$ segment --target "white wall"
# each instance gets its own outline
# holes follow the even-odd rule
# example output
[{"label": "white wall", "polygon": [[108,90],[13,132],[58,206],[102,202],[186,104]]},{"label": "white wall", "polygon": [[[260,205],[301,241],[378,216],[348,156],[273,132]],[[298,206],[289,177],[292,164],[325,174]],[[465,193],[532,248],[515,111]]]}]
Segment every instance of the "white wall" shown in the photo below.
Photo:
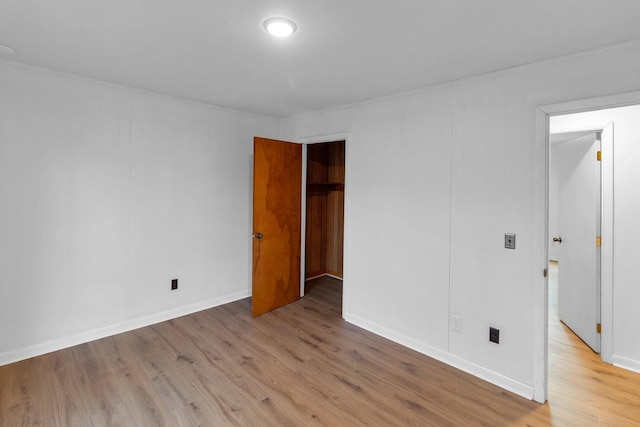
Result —
[{"label": "white wall", "polygon": [[[545,285],[542,269],[546,266],[545,145],[536,141],[536,110],[537,106],[640,89],[640,49],[632,44],[528,66],[363,104],[293,117],[281,121],[281,138],[291,140],[317,135],[348,133],[346,201],[347,213],[344,318],[528,397],[534,394],[534,365],[542,366],[541,360],[534,360],[537,327],[542,328],[542,302],[533,299]],[[463,320],[462,333],[449,331],[449,315],[460,315]],[[502,341],[498,346],[488,341],[489,326],[499,327]],[[516,233],[517,250],[504,249],[505,232]]]},{"label": "white wall", "polygon": [[[251,139],[254,135],[277,136],[278,123],[270,119],[238,114],[0,62],[0,291],[0,364],[245,296],[249,293]],[[292,140],[321,135],[347,133],[345,318],[528,397],[533,394],[536,332],[536,290],[544,286],[546,146],[536,142],[536,106],[640,89],[640,45],[621,45],[613,48],[502,72],[359,105],[293,117],[280,122],[280,138]],[[639,324],[629,306],[635,300],[630,289],[620,300],[630,326]],[[504,232],[517,233],[517,250],[503,249]],[[449,331],[450,314],[463,316],[462,333]],[[488,326],[501,328],[501,344],[488,342]],[[169,280],[180,277],[180,291],[169,292]],[[635,199],[627,201],[625,215],[633,219]],[[616,270],[616,279],[631,273]]]},{"label": "white wall", "polygon": [[[253,135],[277,136],[277,121],[129,90],[6,62],[0,64],[0,365],[9,362],[248,296],[250,292],[250,228],[252,144]],[[170,279],[179,278],[179,290],[170,292]]]},{"label": "white wall", "polygon": [[640,249],[640,187],[640,169],[637,164],[640,159],[640,106],[633,106],[552,117],[550,123],[550,132],[572,132],[589,129],[601,129],[612,122],[614,126],[614,184],[613,250],[614,254],[613,271],[613,339],[612,360],[614,364],[634,370],[640,371],[640,291],[640,264],[637,259]]}]

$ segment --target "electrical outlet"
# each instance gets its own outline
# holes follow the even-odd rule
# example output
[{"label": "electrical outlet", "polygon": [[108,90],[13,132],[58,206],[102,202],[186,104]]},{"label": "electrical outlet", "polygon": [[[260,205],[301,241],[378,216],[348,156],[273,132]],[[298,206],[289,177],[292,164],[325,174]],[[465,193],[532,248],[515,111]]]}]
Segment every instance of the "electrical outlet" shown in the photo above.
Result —
[{"label": "electrical outlet", "polygon": [[178,279],[172,279],[171,284],[171,290],[177,290],[178,288]]},{"label": "electrical outlet", "polygon": [[492,327],[490,327],[489,338],[490,342],[495,342],[493,343],[499,344],[500,334],[500,330]]},{"label": "electrical outlet", "polygon": [[454,331],[458,332],[462,332],[462,317],[458,315],[452,315],[451,318],[451,329]]},{"label": "electrical outlet", "polygon": [[505,236],[505,248],[510,249],[515,249],[516,247],[516,235],[512,233],[506,233]]}]

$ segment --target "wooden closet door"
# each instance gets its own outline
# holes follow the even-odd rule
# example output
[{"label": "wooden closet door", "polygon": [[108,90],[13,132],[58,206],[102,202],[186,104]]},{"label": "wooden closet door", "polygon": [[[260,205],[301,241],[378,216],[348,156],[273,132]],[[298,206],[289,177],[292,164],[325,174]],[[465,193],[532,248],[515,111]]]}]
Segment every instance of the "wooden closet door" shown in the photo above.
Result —
[{"label": "wooden closet door", "polygon": [[301,230],[302,152],[302,146],[298,144],[256,137],[254,141],[253,225],[252,313],[254,317],[300,299]]}]

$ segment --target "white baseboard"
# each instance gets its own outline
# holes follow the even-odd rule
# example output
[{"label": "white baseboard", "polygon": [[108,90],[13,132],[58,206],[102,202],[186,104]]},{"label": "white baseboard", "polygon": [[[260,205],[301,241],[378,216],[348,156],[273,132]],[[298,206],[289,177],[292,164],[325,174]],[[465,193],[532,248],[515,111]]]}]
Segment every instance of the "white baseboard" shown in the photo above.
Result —
[{"label": "white baseboard", "polygon": [[48,353],[110,336],[158,323],[218,306],[251,296],[249,290],[238,292],[202,301],[192,304],[175,308],[161,312],[132,319],[102,328],[91,330],[59,338],[53,340],[0,354],[0,366],[12,363]]},{"label": "white baseboard", "polygon": [[612,362],[614,366],[629,370],[640,374],[640,361],[620,356],[614,355],[612,357]]},{"label": "white baseboard", "polygon": [[525,398],[533,400],[534,393],[533,386],[527,385],[518,381],[472,363],[464,359],[437,348],[428,345],[366,320],[353,315],[344,315],[344,319],[348,322],[409,348],[414,350],[467,373],[505,389]]}]

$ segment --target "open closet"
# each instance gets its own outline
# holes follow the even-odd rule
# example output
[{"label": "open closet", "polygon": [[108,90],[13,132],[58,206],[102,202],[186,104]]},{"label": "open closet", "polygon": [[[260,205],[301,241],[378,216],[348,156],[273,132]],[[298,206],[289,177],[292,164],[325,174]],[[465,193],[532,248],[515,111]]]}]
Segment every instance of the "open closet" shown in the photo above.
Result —
[{"label": "open closet", "polygon": [[306,211],[305,279],[309,279],[325,275],[331,276],[342,279],[343,275],[344,208],[345,154],[345,141],[340,141],[315,144],[308,144],[307,149]]}]

